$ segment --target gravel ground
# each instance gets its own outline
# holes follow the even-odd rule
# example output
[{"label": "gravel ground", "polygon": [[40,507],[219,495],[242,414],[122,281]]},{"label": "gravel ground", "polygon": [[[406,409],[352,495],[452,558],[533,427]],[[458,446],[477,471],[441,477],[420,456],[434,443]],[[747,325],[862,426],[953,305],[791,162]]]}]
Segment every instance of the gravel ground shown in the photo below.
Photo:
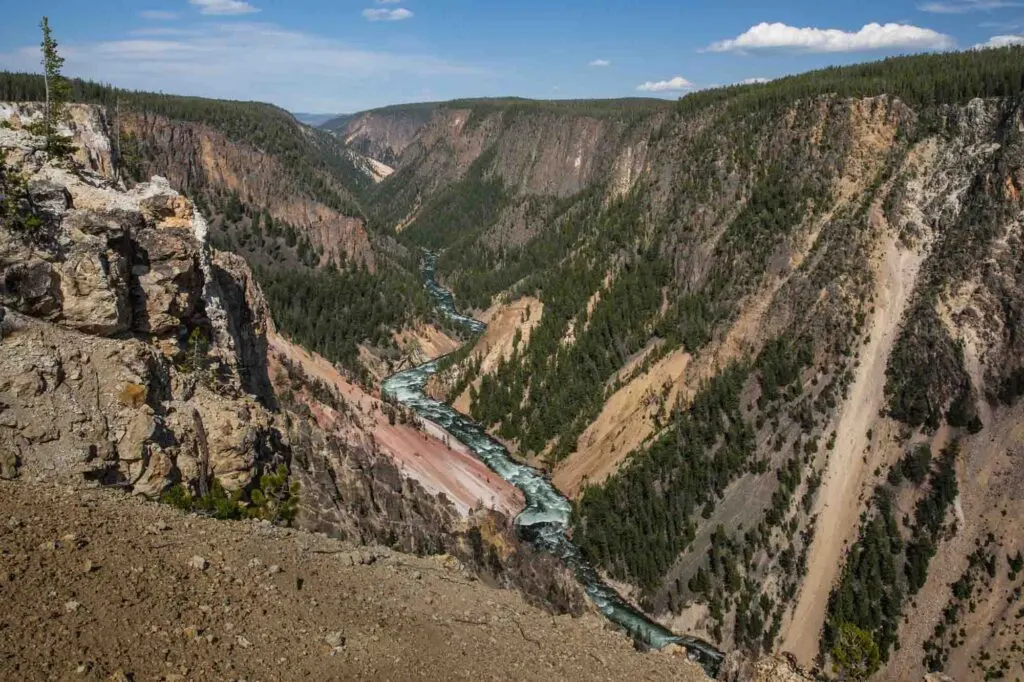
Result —
[{"label": "gravel ground", "polygon": [[381,548],[353,547],[317,535],[250,522],[225,522],[193,516],[106,490],[75,490],[25,482],[0,483],[0,680],[213,680],[380,679],[703,680],[703,672],[679,653],[637,654],[626,637],[609,629],[600,616],[554,617],[526,604],[516,592],[492,589],[475,580],[451,557],[413,557]]}]

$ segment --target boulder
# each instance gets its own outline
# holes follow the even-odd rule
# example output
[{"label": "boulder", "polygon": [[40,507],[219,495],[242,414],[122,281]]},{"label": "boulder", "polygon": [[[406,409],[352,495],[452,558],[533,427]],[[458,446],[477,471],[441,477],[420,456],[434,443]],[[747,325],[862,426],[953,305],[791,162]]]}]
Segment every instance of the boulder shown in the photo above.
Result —
[{"label": "boulder", "polygon": [[60,286],[63,303],[63,321],[65,325],[86,333],[104,336],[111,336],[127,331],[131,326],[131,303],[129,295],[129,269],[127,260],[118,252],[109,250],[102,251],[82,250],[71,254],[61,266]]},{"label": "boulder", "polygon": [[165,450],[155,443],[150,443],[146,453],[147,457],[128,467],[127,475],[132,484],[132,493],[151,498],[155,498],[165,491],[175,480],[174,475],[176,470],[174,457],[172,453]]},{"label": "boulder", "polygon": [[61,290],[59,276],[51,263],[35,258],[25,261],[12,263],[0,269],[0,303],[30,316],[51,319],[59,315],[62,305]]},{"label": "boulder", "polygon": [[68,232],[71,241],[79,242],[88,237],[96,237],[104,239],[107,245],[113,247],[121,242],[132,232],[145,226],[142,214],[138,211],[119,209],[115,209],[107,211],[87,210],[72,210],[65,218],[61,226]]},{"label": "boulder", "polygon": [[59,217],[72,206],[72,197],[66,186],[48,179],[37,178],[30,181],[27,186],[29,196],[33,207],[37,213],[44,213],[52,216]]},{"label": "boulder", "polygon": [[202,459],[208,458],[208,472],[216,477],[226,491],[233,492],[243,488],[251,482],[258,461],[264,461],[271,450],[274,430],[272,415],[263,407],[247,396],[228,401],[200,386],[189,406],[174,404],[175,409],[168,419],[168,428],[178,435],[183,445],[177,450],[176,465],[182,480],[195,480],[199,477]]},{"label": "boulder", "polygon": [[0,479],[7,480],[11,480],[17,478],[19,474],[19,458],[17,453],[8,446],[0,445]]},{"label": "boulder", "polygon": [[158,227],[165,228],[183,228],[191,230],[194,214],[192,205],[187,198],[173,191],[162,178],[153,178],[152,182],[158,193],[144,198],[140,202],[140,208],[144,217]]},{"label": "boulder", "polygon": [[202,294],[203,275],[199,265],[199,245],[190,232],[183,230],[167,230],[155,228],[145,228],[136,234],[133,245],[132,273],[134,277],[132,292],[132,327],[137,332],[159,336],[175,332],[195,311]]}]

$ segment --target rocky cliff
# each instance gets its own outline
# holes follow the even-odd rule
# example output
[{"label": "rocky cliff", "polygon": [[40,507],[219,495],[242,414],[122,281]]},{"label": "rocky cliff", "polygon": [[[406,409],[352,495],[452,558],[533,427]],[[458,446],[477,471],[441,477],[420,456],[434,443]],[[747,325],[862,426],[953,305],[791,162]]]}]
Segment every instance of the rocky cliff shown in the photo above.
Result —
[{"label": "rocky cliff", "polygon": [[[101,173],[116,173],[130,186],[156,175],[167,178],[171,187],[193,200],[209,225],[209,242],[218,250],[243,256],[258,276],[277,323],[288,336],[331,359],[368,384],[393,361],[405,361],[418,350],[410,347],[410,337],[423,337],[428,344],[442,335],[418,276],[418,250],[411,250],[367,224],[364,203],[376,183],[390,172],[389,166],[355,152],[330,133],[302,125],[288,112],[268,104],[125,91],[73,79],[70,83],[73,101],[96,105],[73,110],[68,130],[89,140],[79,148],[77,161]],[[37,120],[42,107],[31,102],[45,97],[45,85],[40,75],[0,72],[0,101],[17,98],[19,104],[5,106],[5,116],[16,122]],[[395,333],[401,338],[395,353]]]},{"label": "rocky cliff", "polygon": [[630,190],[647,160],[648,138],[666,121],[671,106],[658,100],[627,100],[608,102],[554,104],[514,100],[460,100],[415,110],[415,116],[402,107],[392,107],[355,116],[344,123],[336,134],[356,149],[393,167],[395,172],[372,193],[370,200],[380,229],[410,229],[430,246],[448,245],[429,236],[437,230],[451,235],[489,233],[488,241],[514,248],[536,237],[548,215],[550,199],[565,199],[595,187],[608,188],[609,195],[621,196]]},{"label": "rocky cliff", "polygon": [[[77,475],[154,496],[179,481],[194,486],[204,477],[213,476],[230,492],[247,487],[260,471],[288,457],[268,407],[268,382],[260,374],[258,338],[240,335],[243,314],[251,317],[246,327],[257,330],[268,323],[262,311],[252,311],[245,300],[225,298],[223,287],[245,286],[246,270],[209,250],[204,219],[159,177],[128,192],[101,174],[80,167],[45,162],[40,140],[19,129],[0,131],[5,158],[4,195],[24,218],[6,221],[2,229],[0,301],[5,307],[3,369],[3,438],[7,473],[61,479]],[[86,149],[90,141],[81,135],[75,138]]]},{"label": "rocky cliff", "polygon": [[206,220],[193,204],[158,177],[129,189],[86,160],[98,158],[93,139],[108,139],[102,112],[87,106],[71,107],[72,120],[90,123],[64,130],[78,147],[76,158],[46,160],[42,140],[23,128],[34,116],[35,107],[4,105],[11,115],[0,128],[2,223],[0,227],[0,305],[3,312],[0,363],[0,473],[5,478],[83,487],[115,487],[141,497],[183,501],[212,499],[210,513],[232,516],[263,512],[269,476],[284,466],[295,489],[282,495],[296,497],[295,524],[360,544],[379,543],[417,554],[447,553],[496,586],[519,588],[533,603],[562,612],[582,613],[586,602],[571,576],[548,557],[538,556],[516,538],[509,519],[522,507],[522,496],[465,453],[450,449],[434,428],[400,416],[325,360],[285,340],[276,331],[266,300],[243,258],[211,248]]},{"label": "rocky cliff", "polygon": [[337,134],[348,147],[365,156],[391,166],[397,163],[404,151],[417,137],[420,132],[431,120],[438,106],[434,104],[419,104],[388,107],[378,110],[333,119],[320,126]]}]

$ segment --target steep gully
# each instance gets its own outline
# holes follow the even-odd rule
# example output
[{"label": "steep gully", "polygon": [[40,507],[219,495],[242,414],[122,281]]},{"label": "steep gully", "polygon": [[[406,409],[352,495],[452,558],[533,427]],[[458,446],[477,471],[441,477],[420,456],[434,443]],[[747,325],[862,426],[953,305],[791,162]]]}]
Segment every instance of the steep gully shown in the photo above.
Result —
[{"label": "steep gully", "polygon": [[[614,589],[604,582],[569,538],[569,521],[573,505],[538,470],[515,461],[501,444],[489,436],[479,424],[445,404],[427,397],[424,390],[426,383],[437,370],[440,359],[397,373],[384,381],[383,390],[385,396],[411,409],[422,418],[437,424],[465,445],[493,471],[522,491],[526,500],[526,507],[514,520],[519,535],[539,549],[557,556],[570,568],[593,602],[608,619],[625,629],[637,642],[659,649],[671,644],[683,645],[691,658],[700,663],[711,677],[715,677],[723,659],[723,654],[706,642],[695,638],[677,635],[652,621],[641,612],[627,603]],[[449,319],[477,335],[487,327],[482,322],[457,313],[452,294],[437,284],[435,275],[436,255],[426,254],[423,270],[425,284],[439,308]]]}]

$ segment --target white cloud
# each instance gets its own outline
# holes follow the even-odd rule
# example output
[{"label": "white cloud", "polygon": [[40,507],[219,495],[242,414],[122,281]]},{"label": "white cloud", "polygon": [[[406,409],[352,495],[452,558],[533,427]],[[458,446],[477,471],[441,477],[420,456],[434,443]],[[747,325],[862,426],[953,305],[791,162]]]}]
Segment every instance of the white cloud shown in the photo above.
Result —
[{"label": "white cloud", "polygon": [[367,8],[362,11],[363,17],[370,21],[398,21],[408,19],[414,16],[413,12],[404,8],[397,8],[392,10],[380,8]]},{"label": "white cloud", "polygon": [[253,13],[260,10],[244,0],[189,0],[190,4],[199,7],[201,14],[208,15],[237,15]]},{"label": "white cloud", "polygon": [[771,81],[771,79],[762,77],[752,77],[750,78],[746,78],[738,83],[742,85],[763,84],[767,83]]},{"label": "white cloud", "polygon": [[925,12],[945,14],[961,14],[978,11],[991,11],[1006,8],[1021,7],[1023,3],[1010,0],[934,0],[918,5],[918,9]]},{"label": "white cloud", "polygon": [[[383,103],[380,98],[389,96],[382,86],[385,82],[405,93],[426,86],[443,89],[484,87],[480,82],[493,76],[484,69],[453,62],[428,53],[357,47],[315,34],[285,29],[270,23],[223,21],[176,27],[153,27],[128,34],[123,39],[88,43],[62,42],[61,51],[66,60],[65,73],[126,88],[231,99],[270,101],[295,111],[354,111]],[[0,64],[13,70],[38,70],[38,46],[30,45],[11,52],[0,52]]]},{"label": "white cloud", "polygon": [[175,20],[178,16],[177,12],[158,10],[146,10],[140,12],[139,16],[144,19],[158,21]]},{"label": "white cloud", "polygon": [[991,38],[986,42],[975,45],[973,49],[977,49],[1000,48],[1019,45],[1024,45],[1024,35],[999,35]]},{"label": "white cloud", "polygon": [[790,26],[782,23],[760,23],[735,38],[712,43],[706,50],[713,52],[742,52],[775,49],[787,49],[808,52],[830,53],[888,49],[946,49],[956,46],[953,38],[930,29],[904,24],[889,23],[884,25],[869,23],[854,33],[835,29],[803,28]]},{"label": "white cloud", "polygon": [[608,60],[604,59],[596,59],[590,62],[589,61],[589,66],[594,67],[607,67],[611,66],[612,62]]},{"label": "white cloud", "polygon": [[657,81],[649,81],[642,84],[637,87],[637,91],[652,92],[657,92],[680,91],[694,88],[694,84],[681,76],[677,76],[667,80]]}]

